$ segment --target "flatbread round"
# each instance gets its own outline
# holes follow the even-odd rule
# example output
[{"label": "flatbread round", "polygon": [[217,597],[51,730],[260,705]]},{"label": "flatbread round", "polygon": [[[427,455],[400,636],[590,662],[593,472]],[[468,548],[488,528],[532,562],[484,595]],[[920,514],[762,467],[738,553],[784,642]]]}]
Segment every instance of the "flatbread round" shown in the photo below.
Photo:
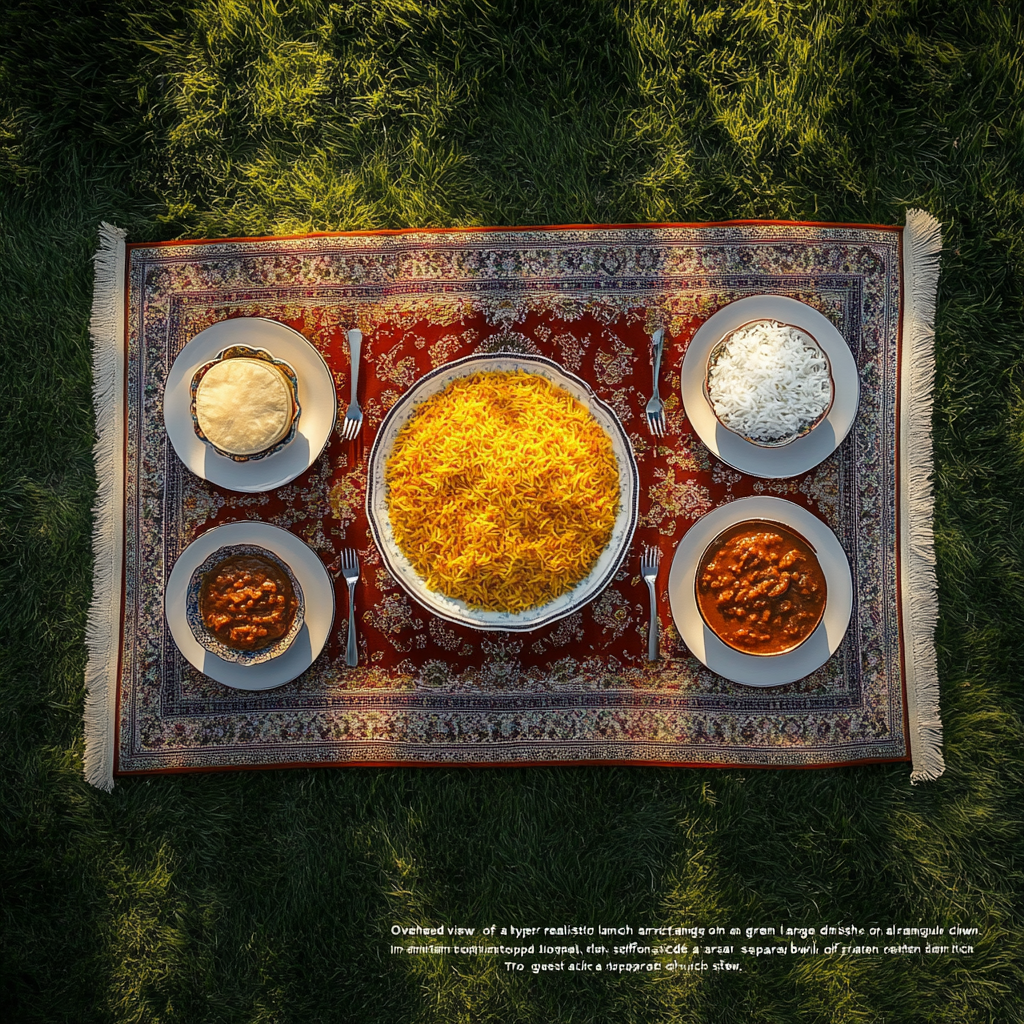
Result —
[{"label": "flatbread round", "polygon": [[204,435],[217,448],[230,454],[249,455],[264,451],[285,437],[291,428],[293,412],[293,398],[291,388],[285,377],[274,365],[262,360],[234,356],[216,363],[203,375],[196,392],[195,403],[197,420]]}]

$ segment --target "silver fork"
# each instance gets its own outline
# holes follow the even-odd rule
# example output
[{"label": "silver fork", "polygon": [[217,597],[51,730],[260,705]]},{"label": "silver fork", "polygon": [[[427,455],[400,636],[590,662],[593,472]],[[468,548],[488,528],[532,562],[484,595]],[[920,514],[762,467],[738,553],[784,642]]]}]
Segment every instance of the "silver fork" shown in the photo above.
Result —
[{"label": "silver fork", "polygon": [[360,350],[362,339],[361,331],[354,329],[347,332],[347,337],[350,349],[351,377],[351,387],[350,402],[345,415],[342,433],[344,438],[351,441],[357,437],[362,425],[363,415],[357,399],[357,390],[359,367]]},{"label": "silver fork", "polygon": [[358,665],[358,649],[356,639],[356,628],[354,604],[355,586],[359,579],[359,564],[356,551],[351,548],[345,548],[341,553],[341,573],[348,586],[349,600],[349,614],[348,635],[346,653],[346,665],[352,667]]},{"label": "silver fork", "polygon": [[641,558],[641,574],[649,589],[651,609],[650,618],[648,652],[648,661],[654,661],[658,659],[659,643],[659,630],[657,610],[657,602],[655,586],[660,560],[660,552],[658,548],[648,546],[644,548]]},{"label": "silver fork", "polygon": [[663,349],[664,328],[659,328],[653,334],[652,341],[654,361],[653,366],[653,394],[646,407],[645,411],[648,426],[652,434],[658,437],[664,436],[665,430],[665,423],[664,404],[659,395],[659,375]]}]

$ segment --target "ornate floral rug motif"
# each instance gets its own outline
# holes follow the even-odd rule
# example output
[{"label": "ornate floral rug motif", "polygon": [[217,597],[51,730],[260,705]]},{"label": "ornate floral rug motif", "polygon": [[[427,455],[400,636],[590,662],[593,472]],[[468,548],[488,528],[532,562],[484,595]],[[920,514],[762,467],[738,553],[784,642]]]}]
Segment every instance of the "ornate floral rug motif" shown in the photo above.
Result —
[{"label": "ornate floral rug motif", "polygon": [[[114,594],[122,637],[107,708],[97,707],[97,680],[90,681],[93,721],[114,740],[112,774],[304,764],[399,763],[430,764],[629,763],[795,766],[910,760],[912,733],[931,681],[928,661],[907,691],[908,597],[901,541],[910,513],[900,506],[901,452],[913,441],[901,401],[901,314],[907,291],[903,228],[738,223],[703,227],[644,227],[394,233],[128,246],[124,267],[123,466],[112,501],[123,509],[123,564]],[[438,620],[406,595],[385,570],[369,535],[365,506],[367,459],[376,432],[392,403],[430,369],[473,352],[541,353],[586,380],[619,416],[633,444],[641,482],[640,518],[634,542],[615,580],[596,600],[548,628],[517,634],[479,632]],[[848,556],[854,580],[854,617],[840,649],[820,670],[792,685],[758,690],[728,682],[703,667],[686,649],[672,623],[666,588],[674,546],[694,521],[723,503],[754,493],[781,496],[807,507],[832,527]],[[690,428],[680,400],[680,367],[688,341],[706,317],[734,299],[761,293],[784,294],[808,303],[828,317],[851,346],[861,377],[860,407],[852,432],[834,454],[806,475],[784,480],[757,479],[731,469],[711,456]],[[360,665],[344,666],[348,592],[339,579],[332,639],[310,669],[293,682],[263,693],[240,693],[193,669],[174,646],[164,614],[162,593],[174,561],[193,539],[215,525],[247,519],[277,524],[303,538],[329,565],[343,546],[358,549],[362,570],[357,596]],[[162,425],[163,384],[174,359],[192,337],[218,320],[256,315],[286,322],[315,346],[331,368],[339,398],[339,424],[320,459],[292,483],[268,494],[226,491],[191,474],[176,457]],[[639,551],[647,543],[660,547],[661,660],[646,661],[648,597],[639,572]],[[642,415],[651,387],[650,331],[667,329],[668,347],[660,377],[669,412],[666,437],[653,439]],[[345,330],[364,332],[360,389],[365,426],[354,444],[340,437],[350,372]]]}]

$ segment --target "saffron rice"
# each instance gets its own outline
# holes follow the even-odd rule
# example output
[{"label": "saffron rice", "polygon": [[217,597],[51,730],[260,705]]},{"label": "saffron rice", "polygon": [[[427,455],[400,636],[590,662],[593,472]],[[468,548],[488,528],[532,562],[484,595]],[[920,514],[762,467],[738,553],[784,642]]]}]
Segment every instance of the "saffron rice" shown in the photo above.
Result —
[{"label": "saffron rice", "polygon": [[389,517],[395,541],[428,587],[471,607],[491,611],[517,612],[548,603],[586,578],[610,539],[619,506],[619,474],[610,438],[587,408],[565,390],[535,373],[514,371],[478,373],[458,379],[420,405],[396,438],[386,471]]}]

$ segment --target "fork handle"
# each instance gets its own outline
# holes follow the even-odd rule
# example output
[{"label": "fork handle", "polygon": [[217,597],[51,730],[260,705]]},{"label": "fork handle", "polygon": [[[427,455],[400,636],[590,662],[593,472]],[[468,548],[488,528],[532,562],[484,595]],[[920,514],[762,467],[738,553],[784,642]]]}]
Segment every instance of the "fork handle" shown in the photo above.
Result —
[{"label": "fork handle", "polygon": [[347,332],[347,337],[349,344],[350,352],[351,374],[351,385],[350,404],[356,403],[357,397],[357,388],[360,354],[362,335],[360,330],[354,329]]},{"label": "fork handle", "polygon": [[659,391],[659,381],[660,367],[663,351],[663,345],[664,329],[660,328],[654,334],[652,340],[654,351],[653,384],[653,397],[656,399],[660,398]]},{"label": "fork handle", "polygon": [[358,666],[358,649],[356,639],[356,624],[354,606],[354,598],[356,580],[348,582],[349,600],[349,620],[346,653],[346,666],[353,667]]},{"label": "fork handle", "polygon": [[654,581],[646,580],[650,594],[650,603],[651,607],[648,646],[648,661],[652,662],[658,660],[659,648],[659,625],[657,613],[656,593]]}]

